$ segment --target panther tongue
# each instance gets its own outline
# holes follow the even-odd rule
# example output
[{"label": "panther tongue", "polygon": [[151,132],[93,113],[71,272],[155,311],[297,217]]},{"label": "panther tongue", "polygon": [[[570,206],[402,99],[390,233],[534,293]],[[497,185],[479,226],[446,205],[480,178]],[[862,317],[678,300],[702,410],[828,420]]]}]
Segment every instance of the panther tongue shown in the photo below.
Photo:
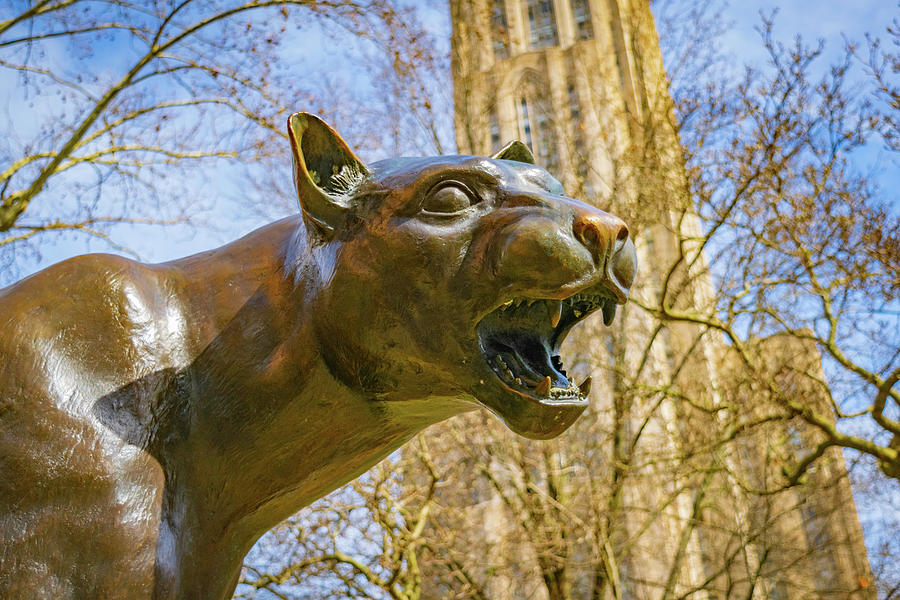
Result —
[{"label": "panther tongue", "polygon": [[549,376],[551,385],[564,388],[568,387],[569,382],[563,374],[558,372],[552,363],[551,354],[544,340],[538,336],[523,336],[516,339],[512,346],[517,355],[521,359],[523,366],[527,369],[529,377],[541,382]]}]

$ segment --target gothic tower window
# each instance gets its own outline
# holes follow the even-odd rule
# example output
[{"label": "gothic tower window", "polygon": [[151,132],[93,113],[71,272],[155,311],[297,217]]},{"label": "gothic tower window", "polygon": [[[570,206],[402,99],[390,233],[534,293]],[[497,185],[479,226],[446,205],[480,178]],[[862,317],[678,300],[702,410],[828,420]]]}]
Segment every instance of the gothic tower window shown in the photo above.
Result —
[{"label": "gothic tower window", "polygon": [[570,114],[573,125],[576,129],[580,127],[581,123],[581,116],[580,103],[577,90],[573,81],[568,84],[567,92]]},{"label": "gothic tower window", "polygon": [[525,98],[520,98],[520,118],[524,141],[529,148],[533,149],[533,145],[531,121],[528,108],[528,103]]},{"label": "gothic tower window", "polygon": [[493,0],[491,6],[492,6],[491,17],[491,27],[492,45],[495,56],[501,59],[509,57],[509,33],[506,12],[505,0]]},{"label": "gothic tower window", "polygon": [[537,159],[539,163],[547,169],[553,171],[557,163],[556,146],[552,129],[552,121],[548,112],[543,106],[538,106],[536,112],[537,149]]},{"label": "gothic tower window", "polygon": [[527,6],[531,38],[531,46],[533,50],[558,44],[558,37],[555,13],[552,0],[527,0]]},{"label": "gothic tower window", "polygon": [[593,29],[590,10],[589,0],[571,0],[571,7],[577,40],[593,39]]},{"label": "gothic tower window", "polygon": [[552,103],[550,102],[548,83],[542,74],[532,70],[526,70],[523,75],[517,87],[521,94],[519,102],[519,111],[522,139],[532,150],[539,165],[553,172],[559,164],[559,149],[554,125],[555,121]]},{"label": "gothic tower window", "polygon": [[576,174],[581,193],[592,199],[594,192],[593,187],[590,181],[588,164],[589,152],[586,143],[579,96],[574,81],[569,81],[567,91],[571,122],[573,133],[573,160]]},{"label": "gothic tower window", "polygon": [[492,109],[489,115],[489,123],[491,143],[491,152],[498,150],[500,145],[500,130],[498,117],[496,111]]}]

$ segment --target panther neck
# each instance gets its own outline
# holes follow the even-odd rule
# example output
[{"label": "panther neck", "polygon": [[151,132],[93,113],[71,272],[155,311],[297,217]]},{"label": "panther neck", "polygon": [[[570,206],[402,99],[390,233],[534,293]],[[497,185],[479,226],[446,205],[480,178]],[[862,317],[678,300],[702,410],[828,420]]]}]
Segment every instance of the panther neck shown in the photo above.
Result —
[{"label": "panther neck", "polygon": [[437,403],[425,399],[391,403],[369,398],[334,378],[320,355],[309,300],[315,296],[314,282],[307,277],[294,282],[277,263],[297,231],[282,222],[222,249],[218,256],[208,253],[178,265],[195,296],[184,300],[194,315],[201,315],[199,328],[214,331],[188,367],[182,370],[167,412],[169,419],[151,450],[163,465],[167,480],[163,498],[157,562],[157,597],[228,598],[232,590],[244,555],[261,534],[306,505],[364,472],[423,428],[466,408],[458,403]]}]

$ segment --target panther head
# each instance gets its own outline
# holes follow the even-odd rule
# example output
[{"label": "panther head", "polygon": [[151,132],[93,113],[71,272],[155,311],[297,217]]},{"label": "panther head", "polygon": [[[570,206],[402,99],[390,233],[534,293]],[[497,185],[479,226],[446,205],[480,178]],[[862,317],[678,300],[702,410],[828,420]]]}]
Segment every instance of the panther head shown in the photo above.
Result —
[{"label": "panther head", "polygon": [[607,326],[613,321],[617,305],[625,303],[636,272],[635,248],[621,219],[566,196],[560,183],[538,165],[525,145],[514,141],[492,157],[452,156],[389,159],[366,166],[328,125],[312,115],[297,112],[289,120],[296,184],[307,231],[309,251],[317,257],[306,268],[319,283],[307,300],[313,311],[323,355],[332,373],[345,384],[379,401],[396,402],[425,399],[435,403],[477,402],[491,410],[515,432],[533,438],[551,438],[563,432],[587,406],[591,378],[577,385],[567,374],[558,351],[571,327],[598,310]]}]

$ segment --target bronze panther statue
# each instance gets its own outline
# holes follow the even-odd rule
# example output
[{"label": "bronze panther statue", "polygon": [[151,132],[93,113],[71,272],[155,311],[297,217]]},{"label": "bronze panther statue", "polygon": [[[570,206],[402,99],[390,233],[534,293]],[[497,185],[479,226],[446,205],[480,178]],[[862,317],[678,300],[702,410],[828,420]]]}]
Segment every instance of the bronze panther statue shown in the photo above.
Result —
[{"label": "bronze panther statue", "polygon": [[549,438],[563,432],[587,406],[590,379],[578,386],[567,378],[557,350],[575,323],[599,308],[608,325],[632,284],[637,260],[625,225],[617,218],[564,196],[562,186],[534,162],[526,146],[515,141],[493,157],[394,158],[366,167],[331,128],[313,115],[298,113],[288,121],[302,215],[278,221],[224,247],[164,264],[147,265],[110,255],[87,255],[67,260],[0,291],[0,598],[225,599],[234,591],[245,553],[261,534],[303,506],[355,477],[428,425],[482,404],[515,431],[530,438]]}]

